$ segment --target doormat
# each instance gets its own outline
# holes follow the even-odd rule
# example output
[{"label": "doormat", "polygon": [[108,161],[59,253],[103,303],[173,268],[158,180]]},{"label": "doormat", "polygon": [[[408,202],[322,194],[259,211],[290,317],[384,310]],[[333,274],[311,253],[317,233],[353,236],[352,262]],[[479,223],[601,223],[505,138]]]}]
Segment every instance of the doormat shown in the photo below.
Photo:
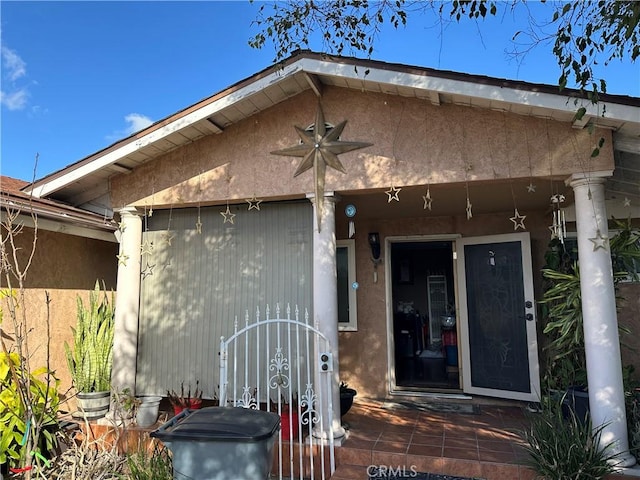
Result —
[{"label": "doormat", "polygon": [[415,410],[427,412],[449,413],[468,414],[472,414],[477,415],[481,413],[480,409],[480,405],[476,404],[466,403],[429,402],[422,403],[408,402],[385,402],[382,406],[383,409],[400,409]]},{"label": "doormat", "polygon": [[394,479],[399,480],[405,479],[422,480],[485,480],[477,477],[461,477],[429,473],[407,472],[398,472],[400,475],[395,475],[396,472],[392,471],[386,471],[376,476],[369,476],[367,480],[384,480],[382,479],[390,480]]}]

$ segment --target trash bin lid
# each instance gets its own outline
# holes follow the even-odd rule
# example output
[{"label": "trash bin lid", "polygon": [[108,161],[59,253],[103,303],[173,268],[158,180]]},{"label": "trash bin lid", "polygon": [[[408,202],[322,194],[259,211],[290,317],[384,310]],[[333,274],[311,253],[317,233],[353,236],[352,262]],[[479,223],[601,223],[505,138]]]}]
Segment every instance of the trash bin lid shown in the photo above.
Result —
[{"label": "trash bin lid", "polygon": [[280,416],[276,413],[236,407],[218,407],[214,406],[196,410],[189,410],[184,418],[175,423],[169,422],[151,433],[150,435],[164,441],[191,440],[210,441],[251,442],[261,441],[270,437],[278,430],[280,423]]}]

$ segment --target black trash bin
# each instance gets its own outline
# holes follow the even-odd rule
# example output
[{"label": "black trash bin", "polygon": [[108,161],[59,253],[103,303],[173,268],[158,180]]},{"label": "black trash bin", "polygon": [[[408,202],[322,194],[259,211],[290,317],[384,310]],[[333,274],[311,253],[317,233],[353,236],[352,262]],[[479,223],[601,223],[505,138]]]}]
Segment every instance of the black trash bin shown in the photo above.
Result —
[{"label": "black trash bin", "polygon": [[149,435],[162,441],[172,453],[174,476],[174,480],[196,479],[201,480],[263,480],[268,479],[273,461],[273,449],[280,423],[280,417],[276,413],[235,407],[210,407],[197,410],[185,410],[154,431]]}]

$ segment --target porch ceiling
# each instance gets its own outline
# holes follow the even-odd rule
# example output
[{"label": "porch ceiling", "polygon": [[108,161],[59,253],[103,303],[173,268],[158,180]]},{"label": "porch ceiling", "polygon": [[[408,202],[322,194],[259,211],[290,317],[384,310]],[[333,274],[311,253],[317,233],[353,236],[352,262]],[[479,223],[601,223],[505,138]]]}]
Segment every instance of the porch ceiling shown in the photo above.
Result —
[{"label": "porch ceiling", "polygon": [[[423,197],[426,192],[426,186],[420,187],[403,188],[398,195],[400,201],[388,201],[388,196],[384,190],[349,192],[340,192],[337,207],[337,221],[348,221],[343,209],[350,203],[357,207],[356,221],[366,219],[414,218],[465,215],[466,211],[466,192],[465,183],[429,186],[432,200],[432,210],[424,209]],[[526,215],[528,211],[550,211],[550,198],[552,194],[559,193],[565,195],[565,207],[573,204],[572,189],[565,186],[564,182],[534,179],[535,192],[528,193],[529,180],[497,181],[471,184],[469,188],[469,196],[474,216],[502,212],[512,212],[516,205],[521,214]]]}]

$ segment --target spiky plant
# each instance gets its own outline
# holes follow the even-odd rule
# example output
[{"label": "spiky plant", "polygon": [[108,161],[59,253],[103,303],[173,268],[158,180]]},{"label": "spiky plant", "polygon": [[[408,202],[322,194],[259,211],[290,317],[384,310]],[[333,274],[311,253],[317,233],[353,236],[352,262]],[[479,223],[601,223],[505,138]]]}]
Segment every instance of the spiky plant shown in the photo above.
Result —
[{"label": "spiky plant", "polygon": [[105,391],[109,390],[112,364],[112,352],[114,333],[114,293],[108,296],[103,285],[103,289],[100,288],[100,282],[96,281],[94,290],[90,292],[88,309],[85,307],[81,297],[77,296],[77,320],[76,327],[72,328],[73,336],[73,351],[65,341],[65,351],[68,364],[74,385],[78,391],[83,393]]}]

